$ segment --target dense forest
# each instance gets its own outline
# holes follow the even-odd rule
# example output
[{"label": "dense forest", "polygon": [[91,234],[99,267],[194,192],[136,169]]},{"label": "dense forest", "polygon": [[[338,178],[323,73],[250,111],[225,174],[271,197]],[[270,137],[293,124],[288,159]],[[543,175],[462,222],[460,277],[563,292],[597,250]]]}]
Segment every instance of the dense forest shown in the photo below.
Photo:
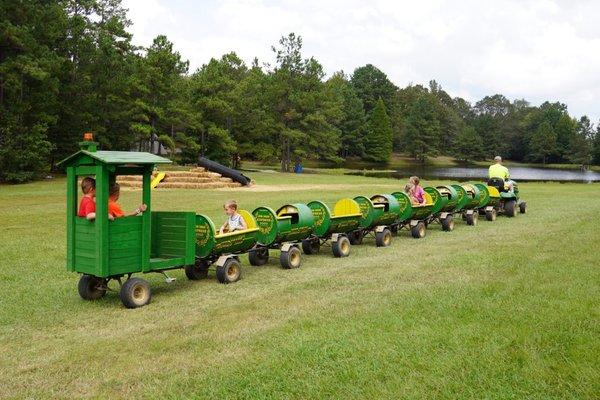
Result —
[{"label": "dense forest", "polygon": [[189,71],[189,66],[166,36],[159,36],[147,47],[135,47],[128,29],[130,22],[120,0],[48,1],[19,0],[0,2],[0,181],[25,182],[53,168],[55,163],[75,151],[83,132],[93,132],[103,149],[124,150],[154,148],[153,142],[159,142],[172,159],[182,163],[193,163],[199,153],[225,164],[238,157],[280,164],[283,171],[291,171],[295,162],[310,159],[324,160],[335,166],[352,157],[384,166],[394,151],[407,154],[422,162],[435,155],[449,155],[465,161],[484,159],[498,154],[510,160],[546,163],[600,164],[600,126],[595,127],[586,115],[576,119],[569,115],[566,104],[550,101],[535,107],[523,99],[511,100],[500,94],[490,95],[473,104],[461,98],[451,96],[433,79],[428,86],[412,85],[401,88],[392,83],[383,71],[370,64],[356,68],[350,75],[341,71],[327,77],[319,60],[302,55],[302,37],[290,33],[273,46],[273,59],[270,64],[256,59],[249,66],[233,52],[212,59],[196,71]]}]

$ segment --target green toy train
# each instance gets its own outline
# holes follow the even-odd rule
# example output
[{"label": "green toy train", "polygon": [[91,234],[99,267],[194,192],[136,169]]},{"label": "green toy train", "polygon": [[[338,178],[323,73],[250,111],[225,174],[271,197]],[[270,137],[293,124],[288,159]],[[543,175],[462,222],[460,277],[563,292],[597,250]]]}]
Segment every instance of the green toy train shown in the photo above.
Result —
[{"label": "green toy train", "polygon": [[[428,224],[438,221],[446,232],[454,229],[453,216],[460,215],[472,226],[480,212],[492,221],[500,211],[514,217],[514,192],[502,196],[496,188],[485,184],[445,185],[425,188],[425,205],[414,205],[404,192],[340,199],[331,210],[324,202],[296,203],[283,205],[275,211],[263,205],[251,212],[238,210],[248,229],[220,234],[208,216],[189,212],[153,211],[151,205],[151,174],[156,164],[171,163],[166,159],[149,153],[133,152],[99,151],[95,142],[88,140],[81,143],[81,150],[61,162],[67,172],[67,269],[81,274],[78,286],[79,295],[86,300],[100,299],[110,289],[109,282],[115,280],[119,285],[119,296],[125,307],[134,308],[150,303],[151,291],[148,282],[132,274],[155,272],[163,274],[170,281],[166,271],[183,268],[190,281],[206,278],[210,267],[215,267],[217,281],[230,284],[241,278],[240,254],[247,253],[250,264],[257,266],[267,264],[270,250],[278,250],[280,265],[287,270],[301,266],[301,247],[305,254],[316,254],[324,244],[330,243],[334,257],[348,257],[352,245],[360,245],[367,234],[374,236],[376,247],[390,246],[394,234],[406,227],[414,238],[423,238]],[[127,216],[110,221],[108,217],[108,190],[117,175],[142,175],[142,199],[147,208],[142,216]],[[96,217],[92,220],[77,217],[78,192],[77,188],[78,178],[85,176],[96,176]],[[525,213],[525,203],[520,203],[520,211]]]}]

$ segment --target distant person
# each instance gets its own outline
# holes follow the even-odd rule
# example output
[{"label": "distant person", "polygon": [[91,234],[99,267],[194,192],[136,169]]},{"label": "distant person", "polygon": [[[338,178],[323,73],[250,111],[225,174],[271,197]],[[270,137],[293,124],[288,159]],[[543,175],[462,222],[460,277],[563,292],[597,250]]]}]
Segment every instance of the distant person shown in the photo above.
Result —
[{"label": "distant person", "polygon": [[131,216],[138,215],[147,210],[147,206],[145,204],[141,204],[138,208],[131,213],[126,215],[120,206],[117,202],[120,196],[120,185],[117,183],[112,183],[109,189],[108,214],[110,220],[126,216]]},{"label": "distant person", "polygon": [[233,232],[237,230],[243,230],[247,229],[247,225],[245,221],[241,215],[237,212],[238,206],[236,200],[229,200],[224,203],[223,207],[225,212],[228,217],[224,224],[220,227],[219,234]]},{"label": "distant person", "polygon": [[95,200],[95,185],[96,183],[94,178],[88,177],[82,178],[81,187],[82,191],[84,195],[81,199],[77,215],[86,219],[91,220],[95,220],[95,211],[96,207]]},{"label": "distant person", "polygon": [[413,196],[415,202],[419,205],[423,205],[426,203],[425,198],[425,192],[421,186],[420,185],[420,181],[419,177],[415,176],[411,176],[409,181],[413,186],[413,192],[412,196]]},{"label": "distant person", "polygon": [[494,158],[494,163],[489,167],[488,176],[489,181],[488,182],[495,178],[498,179],[502,179],[508,186],[511,191],[513,188],[513,182],[510,178],[510,174],[508,168],[502,165],[502,159],[499,155]]}]

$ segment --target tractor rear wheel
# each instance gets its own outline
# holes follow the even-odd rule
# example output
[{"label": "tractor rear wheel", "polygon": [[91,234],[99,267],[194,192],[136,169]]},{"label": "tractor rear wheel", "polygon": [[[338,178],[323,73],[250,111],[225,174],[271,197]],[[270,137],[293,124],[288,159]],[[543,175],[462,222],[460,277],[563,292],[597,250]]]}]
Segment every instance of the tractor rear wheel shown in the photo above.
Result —
[{"label": "tractor rear wheel", "polygon": [[506,214],[509,217],[514,217],[516,214],[516,201],[514,200],[509,200],[505,202],[504,207]]},{"label": "tractor rear wheel", "polygon": [[339,258],[342,257],[346,257],[350,254],[351,244],[349,239],[345,236],[340,236],[337,241],[332,243],[332,251],[334,256]]},{"label": "tractor rear wheel", "polygon": [[107,289],[105,280],[101,278],[94,276],[85,274],[81,276],[78,285],[78,292],[81,297],[86,300],[96,300],[102,298],[106,293]]},{"label": "tractor rear wheel", "polygon": [[309,255],[316,254],[319,252],[320,248],[320,243],[318,238],[314,237],[313,238],[309,238],[302,240],[302,249],[304,253],[305,254]]},{"label": "tractor rear wheel", "polygon": [[384,228],[381,232],[376,232],[375,236],[376,246],[379,247],[386,247],[390,245],[392,240],[392,233],[389,228]]},{"label": "tractor rear wheel", "polygon": [[264,265],[268,262],[269,256],[269,252],[267,248],[259,248],[249,252],[248,256],[250,264],[253,266],[260,266]]},{"label": "tractor rear wheel", "polygon": [[292,269],[299,268],[301,264],[301,253],[298,247],[292,246],[286,251],[282,251],[280,255],[280,262],[281,266],[285,269]]},{"label": "tractor rear wheel", "polygon": [[364,236],[363,232],[361,230],[357,230],[349,233],[349,239],[351,244],[354,245],[358,245],[362,244]]},{"label": "tractor rear wheel", "polygon": [[151,299],[151,290],[148,282],[140,278],[129,278],[122,286],[119,293],[120,298],[124,306],[131,309],[141,307],[149,303]]},{"label": "tractor rear wheel", "polygon": [[519,210],[521,214],[525,214],[526,212],[526,202],[521,202],[519,205]]},{"label": "tractor rear wheel", "polygon": [[217,266],[216,273],[217,279],[220,283],[227,284],[235,282],[239,280],[241,276],[241,263],[235,258],[228,258],[222,266]]},{"label": "tractor rear wheel", "polygon": [[413,238],[417,239],[425,237],[426,233],[426,227],[424,222],[423,221],[419,221],[418,223],[411,228],[411,234]]},{"label": "tractor rear wheel", "polygon": [[453,215],[447,215],[446,218],[441,219],[442,230],[448,232],[453,231],[454,227]]},{"label": "tractor rear wheel", "polygon": [[485,216],[487,221],[495,221],[497,216],[497,211],[494,209],[490,210],[485,212]]},{"label": "tractor rear wheel", "polygon": [[473,212],[471,213],[467,213],[466,215],[466,219],[467,225],[474,226],[477,224],[478,218],[478,214],[477,212]]},{"label": "tractor rear wheel", "polygon": [[205,278],[208,276],[208,272],[209,266],[205,262],[201,260],[197,260],[195,265],[185,265],[185,271],[186,277],[191,280],[200,280]]}]

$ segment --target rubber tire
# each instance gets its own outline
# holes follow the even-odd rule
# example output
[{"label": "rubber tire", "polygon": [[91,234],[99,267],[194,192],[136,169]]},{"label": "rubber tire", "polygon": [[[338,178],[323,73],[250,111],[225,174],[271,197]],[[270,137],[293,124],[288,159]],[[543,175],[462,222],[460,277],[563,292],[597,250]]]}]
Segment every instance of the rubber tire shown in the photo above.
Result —
[{"label": "rubber tire", "polygon": [[260,266],[264,265],[268,262],[269,258],[269,252],[267,248],[259,248],[249,252],[248,256],[250,264],[253,266]]},{"label": "rubber tire", "polygon": [[199,280],[207,278],[208,274],[208,270],[209,268],[204,261],[198,259],[194,265],[186,265],[184,268],[186,277],[190,280]]},{"label": "rubber tire", "polygon": [[94,276],[85,274],[80,277],[78,285],[78,292],[81,297],[86,300],[96,300],[102,298],[106,293],[106,289],[99,289],[97,286],[100,284],[104,284],[104,279]]},{"label": "rubber tire", "polygon": [[218,281],[223,284],[227,284],[232,283],[238,281],[241,277],[241,263],[235,258],[230,258],[225,261],[224,266],[218,266],[216,270],[216,276]]},{"label": "rubber tire", "polygon": [[411,228],[411,234],[413,238],[418,239],[422,238],[426,236],[426,227],[424,223],[425,222],[419,221],[416,225]]},{"label": "rubber tire", "polygon": [[526,214],[526,202],[523,202],[519,203],[519,210],[521,214]]},{"label": "rubber tire", "polygon": [[299,247],[293,246],[287,251],[282,251],[280,255],[280,262],[281,266],[285,269],[292,269],[299,268],[301,264],[301,253]]},{"label": "rubber tire", "polygon": [[141,307],[147,305],[151,299],[151,290],[148,282],[140,278],[129,278],[122,286],[119,293],[120,299],[125,307],[131,309]]},{"label": "rubber tire", "polygon": [[349,256],[351,248],[351,244],[349,238],[345,236],[340,236],[337,241],[332,243],[332,250],[334,257],[340,258]]},{"label": "rubber tire", "polygon": [[516,201],[514,200],[509,200],[505,202],[504,207],[505,212],[508,217],[515,217],[516,215]]},{"label": "rubber tire", "polygon": [[314,237],[311,238],[303,239],[301,244],[304,254],[311,255],[316,254],[319,252],[320,248],[320,243],[318,238]]},{"label": "rubber tire", "polygon": [[389,228],[385,228],[381,231],[375,233],[375,242],[377,247],[386,247],[390,245],[392,240],[392,233]]},{"label": "rubber tire", "polygon": [[358,231],[353,231],[349,233],[348,237],[350,241],[351,245],[358,245],[362,244],[364,236],[363,232],[360,230],[356,230]]},{"label": "rubber tire", "polygon": [[397,236],[399,231],[399,226],[396,224],[390,226],[390,230],[393,236]]},{"label": "rubber tire", "polygon": [[441,222],[442,230],[448,232],[449,232],[453,231],[454,227],[454,223],[453,216],[451,215],[447,215],[446,218],[442,219],[441,218]]},{"label": "rubber tire", "polygon": [[470,214],[465,214],[465,218],[467,223],[467,225],[473,226],[477,225],[478,217],[478,213],[474,212]]},{"label": "rubber tire", "polygon": [[495,221],[497,217],[497,213],[496,209],[492,209],[491,211],[486,211],[485,213],[485,217],[487,221]]}]

